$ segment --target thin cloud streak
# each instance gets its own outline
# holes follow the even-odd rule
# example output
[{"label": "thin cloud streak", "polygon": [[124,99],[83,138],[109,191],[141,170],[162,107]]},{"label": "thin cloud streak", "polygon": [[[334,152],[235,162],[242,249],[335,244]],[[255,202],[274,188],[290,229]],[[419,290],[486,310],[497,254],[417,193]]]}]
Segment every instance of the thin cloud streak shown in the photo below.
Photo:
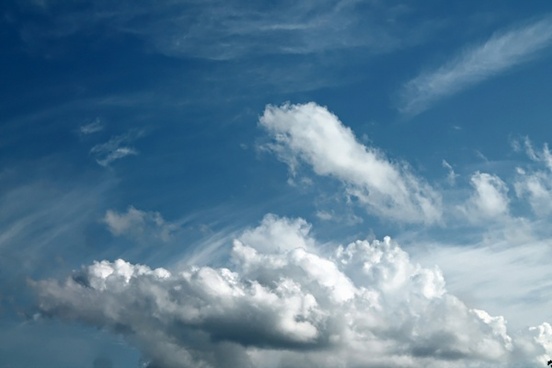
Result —
[{"label": "thin cloud streak", "polygon": [[114,161],[130,155],[137,155],[139,152],[132,147],[126,145],[132,142],[144,134],[140,131],[131,131],[126,134],[112,137],[110,140],[104,143],[95,145],[90,151],[90,154],[94,156],[97,162],[100,166],[107,167]]},{"label": "thin cloud streak", "polygon": [[400,112],[407,115],[415,115],[421,113],[439,100],[463,90],[505,71],[517,65],[537,57],[538,52],[548,47],[552,41],[552,15],[543,19],[509,31],[495,34],[486,42],[466,49],[449,62],[434,70],[422,73],[404,85],[401,94]]}]

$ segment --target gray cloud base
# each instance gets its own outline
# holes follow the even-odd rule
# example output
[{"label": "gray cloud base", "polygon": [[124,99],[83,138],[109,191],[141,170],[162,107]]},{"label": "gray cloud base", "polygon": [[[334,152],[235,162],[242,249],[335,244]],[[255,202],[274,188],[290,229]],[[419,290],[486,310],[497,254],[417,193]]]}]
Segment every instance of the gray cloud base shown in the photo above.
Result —
[{"label": "gray cloud base", "polygon": [[443,275],[438,269],[423,268],[411,262],[407,254],[389,238],[371,242],[360,240],[339,248],[332,254],[321,254],[315,240],[308,233],[310,227],[303,219],[296,220],[267,215],[259,227],[249,230],[233,242],[229,268],[189,267],[179,272],[131,264],[122,260],[96,262],[63,281],[45,280],[34,282],[42,314],[66,320],[75,320],[123,335],[141,350],[154,367],[308,367],[474,367],[513,366],[518,363],[543,365],[545,355],[551,353],[552,328],[546,323],[516,335],[509,334],[504,318],[491,316],[484,311],[467,307],[461,300],[446,291]]}]

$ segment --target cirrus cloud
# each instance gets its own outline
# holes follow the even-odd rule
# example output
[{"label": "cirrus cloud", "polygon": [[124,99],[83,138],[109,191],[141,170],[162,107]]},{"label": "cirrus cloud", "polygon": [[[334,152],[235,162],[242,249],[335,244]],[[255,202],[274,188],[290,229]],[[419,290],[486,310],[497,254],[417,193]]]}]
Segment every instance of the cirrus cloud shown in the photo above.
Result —
[{"label": "cirrus cloud", "polygon": [[402,89],[402,99],[399,109],[402,113],[413,115],[421,113],[442,98],[452,95],[514,67],[537,57],[539,52],[549,47],[552,42],[552,17],[548,16],[545,18],[508,31],[496,33],[485,42],[468,48],[461,52],[451,60],[438,68],[422,73],[406,83]]}]

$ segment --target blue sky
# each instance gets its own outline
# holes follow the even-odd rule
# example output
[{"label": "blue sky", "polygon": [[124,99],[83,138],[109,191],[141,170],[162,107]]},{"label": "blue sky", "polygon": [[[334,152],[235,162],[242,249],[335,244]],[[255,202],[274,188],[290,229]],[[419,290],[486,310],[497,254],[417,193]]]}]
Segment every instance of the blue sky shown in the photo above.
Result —
[{"label": "blue sky", "polygon": [[545,367],[552,354],[552,230],[552,155],[549,151],[552,84],[552,6],[547,1],[513,2],[289,1],[267,2],[225,1],[13,1],[0,4],[1,69],[0,141],[0,367],[228,367],[274,368],[281,367]]}]

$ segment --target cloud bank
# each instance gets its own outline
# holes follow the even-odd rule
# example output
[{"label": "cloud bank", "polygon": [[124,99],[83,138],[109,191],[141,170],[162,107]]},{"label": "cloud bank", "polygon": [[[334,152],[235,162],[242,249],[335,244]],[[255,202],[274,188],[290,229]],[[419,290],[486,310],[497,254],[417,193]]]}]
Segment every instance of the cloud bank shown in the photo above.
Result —
[{"label": "cloud bank", "polygon": [[427,109],[431,105],[444,97],[449,96],[503,72],[515,66],[528,61],[536,57],[540,51],[550,46],[552,39],[552,17],[549,17],[509,31],[495,34],[488,40],[482,44],[471,47],[462,52],[450,61],[434,70],[422,73],[405,84],[402,91],[402,99],[399,109],[402,113],[415,115]]},{"label": "cloud bank", "polygon": [[292,105],[288,104],[280,106],[267,106],[259,122],[271,135],[274,141],[266,147],[272,151],[294,171],[301,162],[310,166],[316,174],[336,178],[344,184],[348,194],[363,204],[370,213],[399,222],[414,223],[434,223],[440,221],[441,213],[441,199],[439,193],[428,184],[413,174],[406,164],[392,162],[377,148],[365,146],[358,141],[351,130],[326,108],[313,103]]},{"label": "cloud bank", "polygon": [[490,316],[486,311],[471,308],[447,291],[442,273],[436,268],[424,268],[412,262],[404,251],[389,238],[379,241],[358,240],[327,254],[320,253],[315,239],[309,235],[310,225],[301,219],[280,218],[269,214],[258,227],[246,231],[234,241],[228,268],[190,267],[178,272],[129,263],[123,260],[95,262],[63,281],[44,280],[33,283],[43,315],[78,321],[123,335],[140,349],[153,367],[267,367],[418,367],[506,367],[524,363],[543,366],[545,357],[552,353],[552,327],[546,323],[517,334],[509,333],[504,318]]}]

